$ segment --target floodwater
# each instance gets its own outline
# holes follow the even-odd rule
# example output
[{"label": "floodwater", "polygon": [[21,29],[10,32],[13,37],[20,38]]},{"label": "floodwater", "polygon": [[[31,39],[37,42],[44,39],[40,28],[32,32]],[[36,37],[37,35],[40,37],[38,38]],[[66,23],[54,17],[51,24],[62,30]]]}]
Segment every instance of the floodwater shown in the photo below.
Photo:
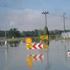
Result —
[{"label": "floodwater", "polygon": [[28,50],[24,47],[26,47],[25,44],[26,43],[22,43],[17,46],[18,47],[8,47],[10,46],[6,47],[7,46],[0,47],[0,70],[70,70],[70,56],[67,55],[68,50],[70,50],[70,41],[68,40],[64,41],[66,40],[56,40],[58,41],[52,40],[51,42],[50,40],[49,46],[48,44],[49,48],[45,50],[39,50],[41,49],[35,50]]}]

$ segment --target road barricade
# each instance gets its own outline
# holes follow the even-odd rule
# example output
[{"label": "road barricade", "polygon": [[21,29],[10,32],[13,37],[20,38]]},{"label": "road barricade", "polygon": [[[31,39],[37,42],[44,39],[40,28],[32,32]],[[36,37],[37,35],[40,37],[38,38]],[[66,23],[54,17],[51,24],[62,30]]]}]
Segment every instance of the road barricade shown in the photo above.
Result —
[{"label": "road barricade", "polygon": [[43,43],[39,43],[33,42],[35,43],[27,44],[26,45],[26,49],[48,49],[48,45]]},{"label": "road barricade", "polygon": [[31,37],[27,37],[26,39],[25,37],[26,49],[47,49],[48,48],[48,44],[47,44],[43,42],[38,42],[40,43],[34,42],[32,42],[32,38]]},{"label": "road barricade", "polygon": [[49,39],[48,35],[40,35],[40,40],[42,41],[46,40],[47,42]]},{"label": "road barricade", "polygon": [[27,49],[31,49],[32,47],[32,38],[30,37],[26,37],[25,39],[26,47]]}]

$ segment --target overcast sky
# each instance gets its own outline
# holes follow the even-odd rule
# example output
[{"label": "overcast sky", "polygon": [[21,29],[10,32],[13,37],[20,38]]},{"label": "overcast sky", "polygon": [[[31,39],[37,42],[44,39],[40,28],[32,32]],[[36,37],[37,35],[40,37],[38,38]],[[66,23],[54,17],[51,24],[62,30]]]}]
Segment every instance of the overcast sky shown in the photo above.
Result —
[{"label": "overcast sky", "polygon": [[39,29],[43,29],[45,25],[45,21],[44,16],[42,13],[42,11],[46,11],[45,10],[49,12],[49,14],[47,16],[47,25],[49,29],[50,30],[59,29],[63,29],[63,19],[62,15],[64,11],[66,13],[66,17],[67,15],[69,16],[67,17],[66,18],[66,28],[69,29],[70,27],[70,16],[69,18],[70,14],[70,0],[0,0],[0,30],[10,29],[11,28],[15,28],[13,27],[17,28],[22,31],[23,30],[30,30]]}]

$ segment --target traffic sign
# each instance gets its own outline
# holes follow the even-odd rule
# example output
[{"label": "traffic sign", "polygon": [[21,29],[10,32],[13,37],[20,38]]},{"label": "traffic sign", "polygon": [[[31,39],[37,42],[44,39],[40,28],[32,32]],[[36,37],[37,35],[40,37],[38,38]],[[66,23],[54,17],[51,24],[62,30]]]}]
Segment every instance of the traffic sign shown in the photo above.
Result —
[{"label": "traffic sign", "polygon": [[26,43],[26,47],[27,49],[31,49],[32,48],[32,44],[30,43]]},{"label": "traffic sign", "polygon": [[30,37],[26,37],[25,39],[25,43],[32,43],[32,38]]},{"label": "traffic sign", "polygon": [[40,40],[44,41],[42,40],[48,40],[48,35],[40,35]]}]

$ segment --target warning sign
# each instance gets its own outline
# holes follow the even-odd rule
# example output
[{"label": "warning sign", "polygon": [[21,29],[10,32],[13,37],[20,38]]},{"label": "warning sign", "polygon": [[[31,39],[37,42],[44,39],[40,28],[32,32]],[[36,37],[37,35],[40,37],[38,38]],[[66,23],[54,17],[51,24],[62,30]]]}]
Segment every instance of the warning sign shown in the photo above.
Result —
[{"label": "warning sign", "polygon": [[32,48],[32,44],[27,44],[26,42],[26,47],[27,49],[31,49]]},{"label": "warning sign", "polygon": [[48,35],[41,35],[40,38],[40,40],[48,40]]},{"label": "warning sign", "polygon": [[28,43],[32,43],[32,38],[30,37],[26,37],[25,39],[25,43],[30,44]]},{"label": "warning sign", "polygon": [[44,44],[43,47],[44,49],[48,49],[48,45],[46,44]]}]

